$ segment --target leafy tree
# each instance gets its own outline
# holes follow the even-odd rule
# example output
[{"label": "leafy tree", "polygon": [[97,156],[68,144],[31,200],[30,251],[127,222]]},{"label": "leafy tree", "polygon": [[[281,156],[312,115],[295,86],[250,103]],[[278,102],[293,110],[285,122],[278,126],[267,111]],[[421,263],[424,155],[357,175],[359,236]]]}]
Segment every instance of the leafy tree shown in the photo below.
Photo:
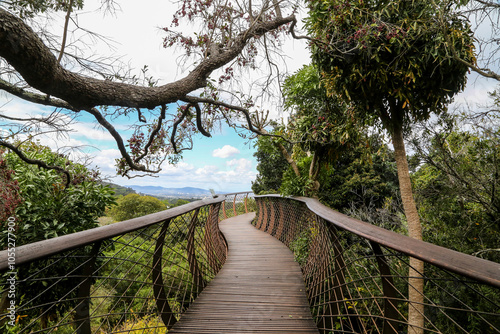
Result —
[{"label": "leafy tree", "polygon": [[173,201],[173,205],[174,207],[179,206],[186,204],[187,204],[193,201],[194,200],[189,201],[191,200],[183,199],[175,199],[177,200]]},{"label": "leafy tree", "polygon": [[[94,54],[93,42],[80,41],[74,33],[83,28],[72,29],[72,16],[84,5],[84,1],[70,1],[39,0],[35,1],[9,1],[0,3],[0,90],[34,104],[57,108],[49,117],[18,117],[0,116],[10,129],[12,134],[0,136],[0,146],[12,148],[15,134],[39,134],[48,127],[51,132],[69,130],[68,117],[72,118],[79,113],[84,113],[112,135],[122,156],[117,163],[118,172],[123,176],[135,171],[143,173],[158,173],[165,161],[176,162],[181,152],[192,147],[192,136],[198,132],[208,137],[217,124],[228,121],[235,126],[242,120],[250,130],[259,132],[252,124],[251,113],[257,100],[263,97],[263,93],[271,92],[272,83],[282,74],[275,67],[275,60],[282,56],[276,51],[287,25],[296,23],[294,3],[286,2],[207,1],[184,0],[178,3],[180,8],[174,12],[171,24],[164,28],[163,47],[168,48],[178,47],[186,62],[185,70],[180,68],[179,79],[171,81],[167,78],[154,78],[149,75],[145,66],[140,73],[124,74],[132,72],[115,59]],[[234,94],[231,100],[226,93],[228,86],[233,88],[246,80],[235,79],[239,70],[262,71],[267,86],[252,98],[243,94]],[[42,27],[50,27],[50,15],[44,16],[39,13],[62,12],[66,13],[63,36],[58,36],[50,31],[39,31],[29,26],[30,22],[40,22]],[[124,139],[113,125],[116,119],[127,120],[134,134]],[[113,12],[115,5],[113,0],[104,0],[102,9]],[[101,38],[98,32],[88,31],[89,36]],[[73,38],[79,42],[65,43]],[[168,83],[159,85],[160,79]]]},{"label": "leafy tree", "polygon": [[344,211],[349,210],[352,206],[358,207],[369,208],[373,210],[383,208],[390,199],[399,197],[399,193],[397,178],[396,167],[393,161],[393,153],[382,141],[378,136],[374,135],[368,138],[369,148],[363,143],[346,151],[328,166],[328,179],[320,191],[320,198],[322,202],[339,211]]},{"label": "leafy tree", "polygon": [[[500,81],[500,73],[498,70],[498,60],[499,50],[497,46],[497,42],[500,29],[498,18],[500,11],[500,5],[497,1],[491,0],[462,0],[457,2],[461,5],[458,9],[463,17],[466,17],[470,22],[474,23],[472,28],[475,35],[475,42],[477,46],[477,57],[469,60],[463,58],[461,54],[461,50],[454,47],[453,43],[448,43],[448,46],[454,59],[468,66],[473,71],[483,77]],[[449,18],[448,12],[440,10],[439,4],[431,0],[430,4],[436,8],[436,13],[438,16],[437,25],[442,31],[447,40],[447,42],[453,38],[452,36],[448,37],[447,21]]]},{"label": "leafy tree", "polygon": [[350,116],[350,106],[344,101],[333,96],[328,96],[326,88],[322,83],[317,68],[313,65],[308,65],[286,79],[283,89],[286,109],[290,110],[292,114],[287,130],[290,140],[304,152],[308,152],[312,157],[309,168],[308,182],[311,194],[316,197],[321,184],[317,180],[322,164],[331,162],[338,158],[342,153],[358,143],[362,138],[362,127],[356,126],[356,120]]},{"label": "leafy tree", "polygon": [[99,183],[99,173],[88,169],[83,165],[71,162],[67,157],[51,151],[48,147],[32,142],[27,142],[21,146],[28,158],[49,161],[54,165],[70,171],[74,175],[69,185],[67,185],[66,175],[54,170],[41,169],[36,166],[28,164],[11,151],[4,156],[8,167],[15,171],[11,176],[18,183],[19,193],[23,200],[21,204],[17,206],[15,213],[17,226],[17,243],[20,245],[34,242],[92,228],[97,226],[97,218],[103,215],[106,206],[113,204],[113,193],[110,188]]},{"label": "leafy tree", "polygon": [[[71,162],[68,158],[34,142],[26,142],[20,146],[28,159],[49,161],[52,165],[68,171],[74,175],[70,184],[67,184],[67,178],[65,174],[55,170],[41,169],[25,162],[16,154],[8,152],[4,157],[8,167],[16,172],[10,175],[17,183],[22,201],[15,210],[16,224],[16,245],[22,245],[59,236],[93,228],[98,226],[97,219],[103,215],[106,206],[113,203],[113,191],[100,183],[98,172],[87,169],[83,165]],[[22,281],[19,282],[20,300],[34,302],[48,307],[62,295],[68,294],[68,301],[76,295],[74,278],[63,278],[58,283],[56,287],[46,290],[47,281],[39,280],[32,281],[28,284]],[[43,272],[44,277],[62,277],[75,268],[80,267],[81,262],[70,257],[61,259],[55,263],[53,259],[40,260],[18,268],[18,274],[20,278],[29,277],[39,272]],[[55,303],[53,307],[44,311],[42,318],[42,324],[46,325],[49,319],[63,314],[68,309],[76,305],[69,303]],[[4,250],[7,246],[7,232],[5,228],[0,234],[0,248]],[[90,253],[90,246],[74,252],[78,257],[88,257]],[[82,267],[73,271],[73,275],[81,275]],[[34,318],[36,314],[29,314],[30,318]]]},{"label": "leafy tree", "polygon": [[437,244],[466,253],[477,255],[500,263],[500,251],[498,247],[500,240],[500,172],[500,133],[496,124],[489,124],[485,120],[475,123],[464,123],[464,118],[447,115],[439,118],[437,124],[427,125],[412,141],[412,146],[423,164],[413,176],[419,209],[427,228],[426,239]]},{"label": "leafy tree", "polygon": [[111,209],[109,214],[117,221],[121,221],[139,217],[167,209],[166,205],[160,200],[154,197],[148,196],[144,196],[137,194],[129,194],[122,197],[117,200],[117,205]]},{"label": "leafy tree", "polygon": [[[252,184],[252,190],[255,194],[272,193],[278,193],[282,183],[283,174],[290,166],[288,162],[283,155],[281,151],[272,138],[267,136],[259,136],[254,146],[257,150],[254,154],[257,160],[257,168],[258,174]],[[282,144],[284,149],[284,144]]]},{"label": "leafy tree", "polygon": [[[285,109],[291,113],[287,125],[276,126],[270,139],[262,139],[260,143],[265,147],[266,153],[280,152],[285,161],[290,164],[290,171],[284,174],[285,180],[281,189],[286,195],[301,195],[317,197],[321,184],[319,178],[324,164],[330,162],[340,155],[342,151],[355,144],[360,137],[360,133],[347,114],[348,106],[340,100],[328,96],[325,88],[321,83],[317,70],[314,66],[310,65],[304,67],[286,79],[283,88],[283,93],[285,101]],[[275,148],[267,147],[267,143],[271,143]],[[261,127],[260,131],[267,134],[266,130]],[[279,169],[275,171],[280,175],[283,174]]]},{"label": "leafy tree", "polygon": [[[403,129],[408,130],[413,122],[426,119],[433,113],[439,114],[445,110],[452,97],[464,87],[466,80],[467,66],[453,57],[447,45],[451,43],[462,59],[470,62],[474,59],[472,34],[467,23],[456,14],[448,1],[432,1],[439,6],[439,11],[447,13],[446,30],[436,25],[437,16],[435,6],[422,1],[367,1],[359,0],[349,1],[332,0],[309,2],[308,29],[315,40],[312,44],[313,59],[320,69],[326,86],[330,94],[340,94],[355,106],[358,119],[377,119],[389,131],[395,151],[399,182],[410,237],[422,239],[421,224],[413,197],[403,137]],[[410,289],[409,332],[423,333],[423,281],[420,277],[423,273],[423,262],[410,258],[409,284],[415,289]]]}]

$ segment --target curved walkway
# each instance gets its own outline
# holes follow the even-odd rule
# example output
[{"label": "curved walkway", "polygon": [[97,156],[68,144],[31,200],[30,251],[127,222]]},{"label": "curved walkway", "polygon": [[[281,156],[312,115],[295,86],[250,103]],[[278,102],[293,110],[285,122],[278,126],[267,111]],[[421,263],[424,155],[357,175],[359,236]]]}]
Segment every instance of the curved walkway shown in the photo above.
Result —
[{"label": "curved walkway", "polygon": [[250,223],[256,214],[250,213],[225,220],[220,223],[220,228],[227,240],[229,250],[226,262],[219,273],[204,290],[169,333],[271,333],[290,333],[319,334],[310,313],[301,271],[288,248],[272,236],[253,227]]}]

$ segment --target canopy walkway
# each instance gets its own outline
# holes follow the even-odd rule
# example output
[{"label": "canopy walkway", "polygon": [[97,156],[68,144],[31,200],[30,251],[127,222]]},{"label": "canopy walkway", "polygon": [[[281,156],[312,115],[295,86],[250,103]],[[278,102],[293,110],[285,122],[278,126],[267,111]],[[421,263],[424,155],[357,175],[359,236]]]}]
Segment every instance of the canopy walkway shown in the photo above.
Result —
[{"label": "canopy walkway", "polygon": [[305,291],[305,287],[299,265],[294,261],[293,255],[287,247],[270,235],[256,229],[250,223],[256,214],[246,214],[221,221],[220,228],[228,242],[228,256],[222,269],[183,315],[181,321],[177,322],[170,333],[290,333],[319,334],[311,315]]},{"label": "canopy walkway", "polygon": [[[500,333],[500,264],[416,240],[340,214],[309,198],[283,198],[279,196],[253,196],[249,193],[236,193],[199,201],[150,215],[27,245],[13,245],[0,253],[0,333],[132,333],[136,334],[171,333],[381,333],[385,334],[414,333]],[[407,296],[412,287],[408,276],[410,256],[425,261],[425,272],[416,278],[424,280],[422,324],[409,320],[408,312],[417,303]],[[6,230],[15,236],[15,222],[9,220]]]}]

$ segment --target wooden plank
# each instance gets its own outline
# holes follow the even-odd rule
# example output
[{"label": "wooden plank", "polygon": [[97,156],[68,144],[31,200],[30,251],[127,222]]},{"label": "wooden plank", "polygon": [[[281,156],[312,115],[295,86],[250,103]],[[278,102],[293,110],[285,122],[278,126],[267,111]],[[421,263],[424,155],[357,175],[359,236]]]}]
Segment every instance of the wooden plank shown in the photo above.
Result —
[{"label": "wooden plank", "polygon": [[250,223],[256,214],[250,213],[224,220],[219,225],[227,240],[229,250],[227,260],[220,272],[204,290],[169,333],[207,334],[212,333],[267,333],[271,334],[282,333],[319,334],[310,312],[301,271],[289,249],[278,240],[264,232],[255,229]]}]

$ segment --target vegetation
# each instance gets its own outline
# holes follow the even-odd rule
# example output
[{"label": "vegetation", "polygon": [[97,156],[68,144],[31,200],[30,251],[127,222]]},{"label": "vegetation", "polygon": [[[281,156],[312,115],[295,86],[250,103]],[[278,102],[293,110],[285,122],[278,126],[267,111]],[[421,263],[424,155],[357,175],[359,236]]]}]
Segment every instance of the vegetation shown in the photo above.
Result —
[{"label": "vegetation", "polygon": [[483,119],[470,121],[466,115],[446,116],[442,117],[433,124],[427,124],[412,142],[412,146],[416,152],[416,157],[423,162],[413,176],[419,209],[426,231],[423,236],[427,241],[500,263],[500,251],[498,247],[500,240],[499,228],[500,224],[499,162],[500,154],[499,149],[500,139],[496,116],[490,121]]},{"label": "vegetation", "polygon": [[130,194],[134,194],[137,192],[131,188],[122,186],[115,184],[107,182],[103,182],[104,185],[107,185],[112,188],[116,197],[124,196]]},{"label": "vegetation", "polygon": [[[50,161],[55,166],[63,167],[74,175],[68,186],[66,176],[55,170],[41,169],[36,166],[27,164],[12,152],[4,153],[2,158],[8,169],[16,173],[6,173],[7,177],[0,182],[14,182],[21,199],[17,204],[13,214],[16,220],[16,247],[26,244],[93,228],[98,226],[97,219],[104,214],[105,207],[113,203],[113,193],[111,189],[101,184],[98,173],[88,169],[82,165],[71,162],[68,158],[34,142],[26,142],[21,146],[27,157],[33,159]],[[18,301],[32,302],[47,305],[67,294],[70,298],[76,296],[75,283],[71,278],[61,278],[57,285],[51,289],[46,290],[49,281],[39,280],[30,282],[20,281],[18,289],[20,293]],[[77,268],[74,275],[81,275],[82,269],[78,257],[88,257],[92,247],[85,247],[74,252],[75,257],[62,258],[57,261],[50,259],[41,260],[18,268],[18,277],[26,278],[42,271],[45,277],[64,277],[70,268]],[[52,318],[62,315],[76,305],[72,303],[58,303],[57,307],[46,310],[41,319],[42,327],[46,327]],[[7,249],[7,229],[3,229],[0,234],[0,249]],[[38,312],[26,314],[31,317],[39,317]],[[2,220],[4,227],[6,220]]]},{"label": "vegetation", "polygon": [[278,193],[278,189],[280,188],[282,182],[283,174],[289,167],[289,163],[283,155],[279,148],[274,142],[272,138],[267,136],[259,136],[254,145],[256,149],[254,156],[257,160],[257,168],[258,174],[252,184],[252,190],[255,194],[272,193]]},{"label": "vegetation", "polygon": [[[53,165],[63,167],[70,171],[73,176],[69,185],[66,185],[66,176],[58,171],[45,169],[26,163],[12,152],[4,153],[3,158],[7,167],[15,172],[10,174],[11,180],[15,181],[19,195],[22,199],[15,208],[15,213],[17,228],[16,234],[17,244],[22,245],[96,227],[98,218],[103,215],[106,207],[114,202],[112,189],[99,183],[99,173],[88,169],[83,165],[71,162],[67,157],[53,152],[49,148],[34,142],[28,142],[22,145],[22,149],[30,159],[46,160],[51,161]],[[2,249],[5,248],[4,231],[2,231]]]},{"label": "vegetation", "polygon": [[[10,1],[0,4],[0,89],[30,103],[57,108],[50,117],[17,118],[0,114],[0,120],[12,122],[0,136],[0,223],[15,215],[17,245],[34,242],[96,227],[107,206],[116,205],[107,212],[118,222],[184,204],[188,200],[164,200],[136,194],[130,189],[115,186],[115,194],[99,180],[99,174],[37,143],[17,139],[41,133],[42,124],[57,132],[68,130],[67,115],[85,113],[112,135],[121,154],[116,166],[119,174],[127,177],[133,172],[157,174],[165,161],[176,163],[182,151],[191,148],[193,135],[200,133],[208,137],[221,121],[254,132],[259,175],[252,186],[255,193],[279,192],[285,195],[316,197],[328,206],[386,228],[485,259],[500,262],[500,135],[498,119],[499,93],[492,93],[494,108],[483,114],[452,116],[446,111],[454,96],[465,87],[468,69],[498,81],[500,77],[490,69],[494,58],[479,66],[473,43],[475,37],[459,6],[468,4],[470,12],[488,14],[490,9],[498,9],[497,2],[456,0],[406,1],[332,0],[308,2],[307,33],[314,61],[287,78],[282,86],[284,107],[291,117],[284,123],[260,121],[256,100],[265,101],[263,93],[254,98],[250,92],[237,92],[238,70],[258,70],[259,55],[269,63],[265,90],[272,86],[275,65],[271,45],[279,45],[279,35],[296,24],[294,4],[286,2],[256,4],[182,1],[170,27],[164,28],[164,47],[179,46],[191,63],[179,79],[162,86],[143,69],[139,75],[125,75],[127,68],[115,69],[113,59],[107,65],[84,57],[86,42],[69,52],[65,40],[72,30],[65,26],[63,39],[46,32],[38,35],[28,24],[44,13],[65,12],[67,25],[75,11],[83,8],[83,1]],[[100,281],[102,291],[113,300],[93,307],[117,313],[140,308],[134,319],[110,318],[110,325],[134,332],[157,322],[153,304],[148,304],[151,291],[144,283],[149,278],[138,263],[142,254],[149,254],[159,230],[152,228],[117,239],[103,252],[104,258],[120,252],[124,260],[119,266],[133,279],[112,283]],[[410,285],[417,289],[407,288],[412,302],[402,313],[410,315],[409,333],[418,333],[417,327],[423,327],[423,262],[411,258]],[[48,281],[20,282],[21,300],[48,305],[61,295],[74,298],[73,282],[62,278],[55,288],[41,296]],[[54,263],[46,260],[21,267],[19,275],[25,277],[43,271],[46,276],[59,277],[76,263],[72,257]],[[174,271],[180,268],[190,271],[187,262],[179,256],[163,268],[167,285],[191,288],[192,278],[179,278]],[[305,229],[291,245],[299,263],[306,263],[313,231]],[[71,301],[43,314],[40,327],[47,327],[55,318],[67,316]],[[174,227],[172,253],[182,253],[187,233],[185,229]],[[129,122],[134,134],[123,139],[112,124],[115,119],[138,119]],[[355,254],[370,252],[369,246],[346,239]],[[194,36],[182,35],[182,21],[199,28]],[[186,308],[174,293],[167,297],[177,310]],[[91,246],[76,251],[76,257],[89,257]],[[404,139],[410,138],[413,156],[407,157]],[[103,276],[116,269],[110,262],[103,267]],[[6,248],[6,231],[0,232],[0,247]],[[139,299],[128,304],[122,302],[128,294]],[[425,296],[434,297],[435,291],[425,286]],[[390,150],[384,137],[388,134],[395,151]],[[463,290],[464,301],[475,298]],[[427,121],[433,114],[437,120],[433,123]],[[110,9],[113,1],[104,0]],[[228,89],[234,98],[226,98]]]},{"label": "vegetation", "polygon": [[[356,107],[356,118],[379,120],[391,136],[395,152],[401,196],[408,225],[408,236],[422,240],[422,228],[413,196],[403,136],[403,131],[409,129],[414,122],[428,119],[432,113],[440,114],[444,111],[454,95],[464,88],[468,66],[452,57],[446,46],[449,42],[467,63],[474,59],[472,33],[466,21],[453,12],[447,1],[420,2],[410,1],[355,1],[347,3],[337,0],[324,2],[310,2],[308,23],[309,31],[318,41],[312,44],[313,59],[322,73],[326,87],[331,95],[340,95]],[[424,333],[413,328],[423,328],[423,275],[424,265],[422,261],[412,258],[410,265],[410,285],[416,288],[410,290],[410,332]],[[435,25],[437,19],[436,8],[440,12],[446,12],[448,27],[438,29]]]},{"label": "vegetation", "polygon": [[167,206],[160,200],[154,197],[148,196],[144,196],[137,194],[129,194],[122,197],[117,200],[117,205],[112,208],[109,212],[109,215],[116,221],[121,221],[139,217],[160,211],[166,210]]}]

